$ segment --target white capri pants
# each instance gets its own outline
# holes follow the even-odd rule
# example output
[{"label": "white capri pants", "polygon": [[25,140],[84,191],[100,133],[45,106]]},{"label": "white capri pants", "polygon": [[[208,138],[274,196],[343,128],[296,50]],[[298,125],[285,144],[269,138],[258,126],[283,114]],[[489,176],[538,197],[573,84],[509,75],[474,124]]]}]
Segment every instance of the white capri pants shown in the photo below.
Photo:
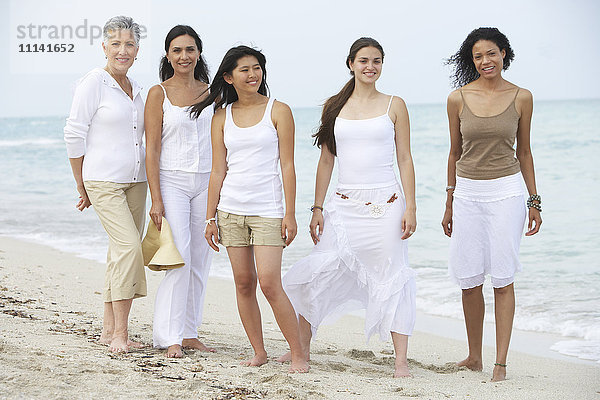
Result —
[{"label": "white capri pants", "polygon": [[185,263],[183,267],[167,271],[158,289],[156,296],[153,329],[153,339],[154,347],[164,348],[176,344],[181,345],[183,339],[198,338],[197,330],[202,321],[203,306],[212,253],[204,237],[204,233],[207,202],[207,192],[210,173],[194,173],[179,171],[170,171],[160,170],[161,193],[165,209],[165,216],[171,226],[175,244]]}]

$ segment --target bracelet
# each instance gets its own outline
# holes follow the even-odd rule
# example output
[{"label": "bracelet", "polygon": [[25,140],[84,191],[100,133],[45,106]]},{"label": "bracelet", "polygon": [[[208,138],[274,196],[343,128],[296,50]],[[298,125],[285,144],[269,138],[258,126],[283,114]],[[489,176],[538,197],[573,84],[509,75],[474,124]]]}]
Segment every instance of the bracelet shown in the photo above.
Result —
[{"label": "bracelet", "polygon": [[533,208],[539,211],[540,212],[542,212],[541,201],[541,196],[537,194],[534,194],[530,195],[527,201],[527,207],[529,208]]},{"label": "bracelet", "polygon": [[454,190],[456,188],[454,187],[456,186],[448,185],[445,190],[446,190],[446,192],[450,190]]},{"label": "bracelet", "polygon": [[310,211],[312,212],[316,209],[320,210],[322,213],[324,209],[322,206],[314,205],[310,207]]},{"label": "bracelet", "polygon": [[498,363],[494,363],[495,366],[498,366],[506,368],[507,366],[507,364]]},{"label": "bracelet", "polygon": [[204,221],[206,227],[207,226],[211,224],[211,222],[216,221],[216,218],[214,217],[211,218]]},{"label": "bracelet", "polygon": [[537,194],[533,194],[529,196],[528,201],[538,201],[538,204],[540,204],[542,203],[541,198],[541,196]]}]

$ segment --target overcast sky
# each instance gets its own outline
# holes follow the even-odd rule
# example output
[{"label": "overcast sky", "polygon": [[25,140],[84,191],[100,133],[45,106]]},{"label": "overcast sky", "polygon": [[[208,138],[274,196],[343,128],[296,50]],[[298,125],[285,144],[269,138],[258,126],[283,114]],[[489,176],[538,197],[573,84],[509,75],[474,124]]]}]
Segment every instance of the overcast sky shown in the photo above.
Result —
[{"label": "overcast sky", "polygon": [[[377,85],[381,91],[401,96],[409,103],[444,103],[449,91],[449,69],[443,65],[443,59],[454,53],[471,29],[482,26],[495,26],[508,36],[516,55],[514,63],[504,76],[509,80],[532,91],[536,100],[600,98],[600,75],[597,71],[600,61],[600,2],[593,0],[513,0],[486,2],[470,0],[438,1],[383,1],[272,0],[238,1],[172,0],[167,7],[163,1],[121,0],[80,1],[72,0],[2,0],[0,4],[0,51],[9,57],[0,67],[1,86],[0,117],[67,115],[70,106],[73,83],[91,69],[106,64],[99,39],[90,44],[91,26],[102,26],[109,17],[122,14],[131,16],[148,30],[147,38],[142,40],[138,59],[129,73],[147,89],[158,82],[158,62],[164,51],[164,38],[169,29],[176,24],[189,24],[198,32],[204,43],[204,53],[213,74],[227,49],[238,44],[253,45],[262,49],[267,58],[268,83],[274,96],[294,107],[317,106],[337,91],[349,77],[344,61],[351,43],[360,36],[371,36],[380,41],[386,53],[383,74]],[[48,28],[42,28],[42,38],[38,38],[39,26],[82,26],[86,19],[86,38],[48,38]],[[74,50],[71,54],[19,53],[19,44],[74,44]]]}]

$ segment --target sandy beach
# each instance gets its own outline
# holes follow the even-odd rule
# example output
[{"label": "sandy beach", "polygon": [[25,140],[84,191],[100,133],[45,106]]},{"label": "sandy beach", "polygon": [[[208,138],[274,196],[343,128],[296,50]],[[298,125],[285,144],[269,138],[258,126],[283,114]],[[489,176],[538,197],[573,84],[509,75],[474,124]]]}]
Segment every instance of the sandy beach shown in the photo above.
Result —
[{"label": "sandy beach", "polygon": [[[264,299],[261,304],[265,342],[271,361],[260,368],[242,367],[238,363],[252,353],[237,314],[233,283],[224,279],[210,278],[205,306],[205,319],[200,331],[201,340],[216,349],[216,353],[186,352],[183,359],[165,359],[164,351],[149,347],[123,355],[110,354],[106,347],[95,343],[101,331],[102,289],[104,265],[47,247],[0,236],[0,398],[5,399],[130,399],[196,398],[205,399],[390,399],[406,398],[427,399],[600,399],[600,365],[534,356],[516,351],[509,353],[508,381],[498,383],[490,382],[494,351],[492,347],[484,347],[484,372],[474,372],[458,368],[453,364],[466,354],[466,342],[416,331],[410,341],[409,358],[413,378],[394,380],[392,345],[375,339],[365,344],[362,318],[354,316],[343,317],[335,324],[321,328],[313,346],[311,370],[308,374],[287,374],[287,367],[273,360],[286,351],[286,344]],[[133,338],[150,345],[152,341],[152,315],[154,296],[162,274],[148,271],[148,297],[134,301],[130,322],[130,332]]]}]

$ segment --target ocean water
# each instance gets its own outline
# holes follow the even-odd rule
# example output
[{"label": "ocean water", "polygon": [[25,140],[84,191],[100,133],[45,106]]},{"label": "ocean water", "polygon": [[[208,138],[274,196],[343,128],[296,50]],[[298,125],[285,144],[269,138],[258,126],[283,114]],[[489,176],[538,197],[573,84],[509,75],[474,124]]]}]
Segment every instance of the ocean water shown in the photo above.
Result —
[{"label": "ocean water", "polygon": [[[543,199],[543,223],[539,235],[523,238],[521,248],[522,271],[516,278],[517,305],[514,325],[516,329],[561,334],[565,339],[554,344],[552,349],[564,354],[600,363],[600,237],[597,232],[600,222],[600,100],[536,102],[532,126],[532,142],[538,190]],[[45,244],[101,262],[105,260],[107,239],[92,209],[80,212],[74,208],[77,196],[62,136],[65,117],[0,119],[0,234]],[[448,280],[447,269],[448,238],[444,236],[440,223],[444,211],[448,138],[445,105],[410,105],[412,148],[417,180],[417,232],[409,241],[409,261],[418,274],[417,308],[426,313],[462,319],[460,290]],[[294,109],[296,124],[297,213],[299,236],[284,253],[284,270],[311,250],[312,243],[308,235],[309,209],[313,199],[314,179],[319,152],[312,144],[311,135],[319,119],[319,109]],[[223,251],[214,258],[211,275],[232,278],[228,261]],[[487,305],[486,319],[493,320],[493,290],[486,284],[484,291]]]}]

